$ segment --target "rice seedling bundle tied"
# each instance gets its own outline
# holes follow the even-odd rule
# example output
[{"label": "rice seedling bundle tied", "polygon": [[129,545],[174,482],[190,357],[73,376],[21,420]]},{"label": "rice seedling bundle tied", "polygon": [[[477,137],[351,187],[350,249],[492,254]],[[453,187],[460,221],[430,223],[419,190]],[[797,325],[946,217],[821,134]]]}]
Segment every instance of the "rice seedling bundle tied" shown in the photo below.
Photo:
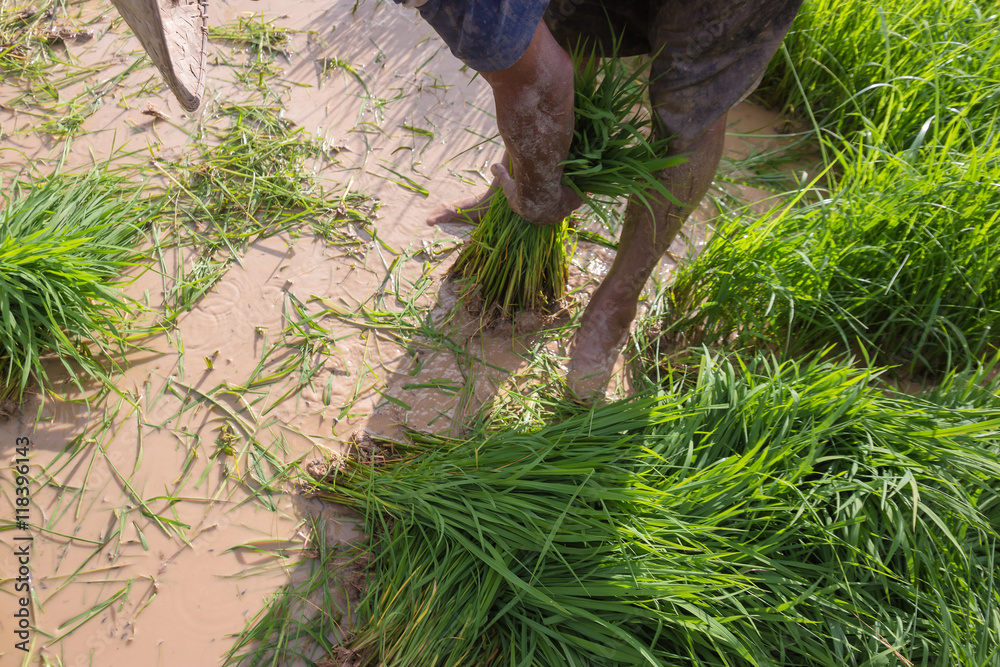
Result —
[{"label": "rice seedling bundle tied", "polygon": [[819,361],[783,364],[762,356],[737,364],[704,358],[696,382],[682,377],[666,395],[606,405],[539,429],[478,432],[463,440],[419,434],[385,466],[350,460],[320,494],[363,511],[371,538],[372,564],[352,646],[361,665],[760,665],[793,667],[889,664],[938,665],[992,665],[1000,654],[1000,575],[996,550],[1000,518],[999,402],[996,381],[982,390],[983,376],[954,379],[924,398],[888,395],[870,385],[871,373]]},{"label": "rice seedling bundle tied", "polygon": [[[639,110],[646,85],[639,81],[640,70],[630,74],[618,58],[605,58],[598,67],[591,65],[579,68],[575,80],[575,123],[573,140],[563,174],[565,182],[592,205],[594,196],[611,197],[636,196],[643,200],[644,193],[651,189],[666,197],[671,196],[654,176],[659,171],[682,161],[678,157],[666,157],[667,139],[646,139],[642,131],[651,123]],[[566,221],[554,225],[535,226],[512,211],[502,191],[497,191],[486,213],[450,270],[452,275],[466,282],[465,294],[479,293],[484,319],[510,318],[516,310],[538,309],[563,296],[567,278]]]}]

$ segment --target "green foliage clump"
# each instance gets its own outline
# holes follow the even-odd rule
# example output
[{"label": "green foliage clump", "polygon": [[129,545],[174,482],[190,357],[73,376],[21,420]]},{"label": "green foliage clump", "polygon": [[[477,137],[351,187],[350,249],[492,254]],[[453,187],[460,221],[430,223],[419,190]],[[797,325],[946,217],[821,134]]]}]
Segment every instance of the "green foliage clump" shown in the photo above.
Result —
[{"label": "green foliage clump", "polygon": [[925,142],[928,131],[960,121],[968,127],[959,150],[995,134],[1000,111],[1000,36],[997,32],[998,3],[963,0],[897,0],[863,1],[806,0],[784,44],[785,54],[779,54],[773,61],[757,93],[767,103],[802,117],[813,116],[822,129],[850,138],[858,131],[871,130],[885,139],[886,147],[897,152]]},{"label": "green foliage clump", "polygon": [[827,167],[821,190],[803,193],[760,218],[750,211],[720,217],[702,255],[680,270],[662,305],[666,317],[657,324],[672,342],[765,346],[790,353],[832,345],[873,351],[880,363],[907,365],[911,372],[937,376],[954,366],[971,366],[1000,341],[1000,280],[994,241],[1000,221],[1000,137],[996,132],[1000,93],[1000,39],[995,31],[996,9],[958,0],[939,3],[838,3],[816,0],[807,3],[761,88],[764,99],[812,118]]},{"label": "green foliage clump", "polygon": [[563,296],[568,274],[566,243],[567,222],[563,221],[554,225],[540,226],[531,224],[512,210],[503,191],[496,191],[486,213],[450,270],[452,275],[466,280],[466,293],[473,292],[480,298],[485,319],[513,317],[514,311],[539,309]]},{"label": "green foliage clump", "polygon": [[904,157],[866,147],[838,155],[843,185],[830,198],[807,205],[785,207],[763,218],[747,214],[719,220],[713,237],[697,260],[681,267],[667,293],[663,328],[690,344],[780,347],[790,353],[839,343],[849,350],[859,343],[883,360],[905,364],[917,372],[941,371],[954,365],[967,365],[994,346],[1000,326],[1000,266],[995,239],[1000,231],[1000,191],[983,185],[1000,180],[1000,147],[995,143],[970,153],[963,162],[952,162],[947,149],[927,150],[912,165]]},{"label": "green foliage clump", "polygon": [[598,407],[536,430],[481,431],[461,440],[418,434],[383,465],[349,460],[320,494],[364,513],[373,559],[369,587],[358,608],[361,624],[351,645],[360,664],[413,665],[759,665],[796,667],[889,664],[948,665],[992,664],[1000,654],[1000,565],[996,559],[1000,512],[1000,402],[995,381],[983,389],[983,376],[953,377],[927,398],[887,394],[874,386],[872,373],[825,362],[781,363],[763,356],[735,363],[701,358],[697,378],[673,376],[668,394]]},{"label": "green foliage clump", "polygon": [[49,380],[41,359],[47,355],[55,355],[79,385],[79,377],[105,378],[104,366],[98,357],[123,352],[125,344],[124,323],[135,312],[134,304],[118,291],[124,271],[138,261],[137,245],[143,237],[144,220],[154,209],[137,201],[137,189],[106,173],[97,171],[84,176],[53,176],[39,183],[15,185],[0,218],[0,395],[21,399],[33,377],[44,391]]}]

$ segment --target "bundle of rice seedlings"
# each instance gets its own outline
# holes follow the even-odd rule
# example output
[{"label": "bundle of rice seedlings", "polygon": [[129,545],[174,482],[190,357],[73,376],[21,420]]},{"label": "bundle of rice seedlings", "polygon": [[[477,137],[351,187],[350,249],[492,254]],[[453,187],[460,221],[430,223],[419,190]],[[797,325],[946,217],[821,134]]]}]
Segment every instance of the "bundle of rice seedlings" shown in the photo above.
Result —
[{"label": "bundle of rice seedlings", "polygon": [[105,368],[98,357],[123,352],[125,344],[125,321],[135,311],[135,304],[117,291],[124,271],[138,260],[136,246],[142,237],[142,221],[151,208],[137,204],[138,189],[105,172],[95,171],[83,176],[61,175],[30,184],[14,184],[12,194],[0,216],[0,393],[20,400],[33,378],[44,392],[50,382],[41,359],[48,354],[56,356],[79,387],[81,377],[106,378]]},{"label": "bundle of rice seedlings", "polygon": [[[656,172],[682,161],[676,157],[666,157],[667,138],[647,139],[643,132],[650,124],[649,117],[640,112],[646,85],[639,80],[642,69],[630,73],[618,58],[604,58],[597,66],[592,58],[586,67],[579,67],[575,79],[575,124],[573,140],[563,174],[567,184],[600,212],[592,197],[643,197],[650,188],[670,198],[669,192],[655,178]],[[484,319],[510,318],[516,310],[538,309],[563,296],[567,277],[566,222],[543,227],[533,225],[512,211],[503,193],[499,191],[450,271],[451,275],[466,281],[465,296],[478,295]]]},{"label": "bundle of rice seedlings", "polygon": [[966,1],[904,3],[895,1],[834,3],[817,0],[806,4],[787,43],[788,59],[777,59],[760,93],[777,105],[787,102],[816,120],[827,165],[827,188],[821,201],[777,210],[759,218],[749,211],[716,220],[714,234],[698,259],[680,270],[666,296],[662,322],[670,343],[778,347],[789,353],[837,345],[846,350],[864,346],[880,363],[906,365],[911,373],[936,376],[955,366],[968,366],[1000,344],[1000,277],[994,239],[1000,221],[1000,141],[996,133],[1000,40],[996,39],[995,16]]},{"label": "bundle of rice seedlings", "polygon": [[359,665],[761,665],[794,667],[887,664],[992,664],[1000,654],[1000,564],[996,557],[1000,513],[1000,402],[995,381],[979,394],[955,379],[931,400],[875,390],[870,373],[818,361],[784,364],[762,357],[734,363],[702,358],[697,379],[681,378],[667,395],[602,406],[538,430],[478,432],[462,440],[414,434],[414,442],[383,467],[351,460],[320,493],[364,513],[373,557],[368,589],[358,609],[361,624],[351,645]]},{"label": "bundle of rice seedlings", "polygon": [[790,353],[836,345],[852,350],[859,342],[882,363],[907,365],[911,373],[939,374],[956,365],[965,366],[997,346],[1000,323],[1000,270],[994,238],[1000,225],[1000,194],[994,185],[1000,177],[1000,140],[996,139],[964,155],[943,146],[926,147],[917,161],[870,146],[844,151],[837,159],[842,176],[838,192],[818,203],[783,208],[758,219],[752,212],[717,219],[714,233],[697,259],[680,267],[665,295],[661,326],[672,343],[779,347]]},{"label": "bundle of rice seedlings", "polygon": [[784,42],[787,55],[775,57],[756,95],[776,108],[789,109],[799,117],[811,116],[823,128],[853,140],[856,132],[872,129],[883,135],[890,150],[900,151],[923,142],[956,119],[963,119],[969,128],[959,148],[963,150],[993,133],[998,119],[997,95],[1000,90],[1000,44],[996,38],[997,5],[967,0],[881,0],[869,3],[863,0],[807,0]]}]

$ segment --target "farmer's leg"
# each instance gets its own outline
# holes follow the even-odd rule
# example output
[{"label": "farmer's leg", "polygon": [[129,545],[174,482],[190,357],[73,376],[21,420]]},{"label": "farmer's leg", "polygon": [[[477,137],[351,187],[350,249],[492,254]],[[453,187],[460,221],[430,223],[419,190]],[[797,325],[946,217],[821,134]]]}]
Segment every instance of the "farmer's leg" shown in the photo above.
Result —
[{"label": "farmer's leg", "polygon": [[711,184],[721,157],[725,132],[725,114],[715,124],[687,146],[678,146],[671,152],[687,154],[687,162],[660,172],[657,177],[680,202],[680,206],[653,192],[648,194],[649,207],[633,197],[627,208],[617,253],[611,269],[586,308],[571,350],[571,360],[567,380],[570,390],[580,398],[589,398],[603,391],[611,372],[618,346],[625,337],[636,314],[638,300],[646,282],[691,212],[703,198]]},{"label": "farmer's leg", "polygon": [[697,205],[711,183],[721,155],[726,112],[754,89],[793,21],[802,0],[651,0],[648,39],[653,57],[650,73],[650,101],[664,133],[672,137],[670,154],[688,153],[688,162],[661,174],[661,180],[684,206],[673,205],[656,197],[652,214],[633,201],[627,212],[618,254],[612,268],[585,312],[572,349],[568,385],[583,399],[603,391],[617,347],[628,331],[643,286],[692,209]]}]

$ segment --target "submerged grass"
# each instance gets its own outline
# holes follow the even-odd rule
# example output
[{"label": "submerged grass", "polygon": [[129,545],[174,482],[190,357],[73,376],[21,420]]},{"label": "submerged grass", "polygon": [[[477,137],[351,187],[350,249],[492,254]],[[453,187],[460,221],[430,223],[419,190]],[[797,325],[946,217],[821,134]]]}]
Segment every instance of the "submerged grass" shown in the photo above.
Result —
[{"label": "submerged grass", "polygon": [[384,467],[350,459],[321,494],[365,513],[375,571],[358,611],[362,622],[351,645],[360,664],[413,665],[825,665],[912,664],[916,665],[991,664],[1000,656],[1000,571],[995,555],[1000,521],[999,402],[995,381],[984,392],[972,387],[981,377],[954,377],[931,398],[887,395],[871,386],[872,374],[816,360],[781,364],[767,358],[725,362],[705,357],[696,377],[675,375],[668,394],[597,407],[541,429],[476,432],[460,440],[417,434]]},{"label": "submerged grass", "polygon": [[[578,68],[575,83],[575,123],[573,140],[563,173],[565,181],[601,215],[604,209],[594,199],[598,197],[636,197],[643,199],[650,190],[671,198],[670,193],[655,179],[656,172],[683,161],[676,157],[666,157],[667,141],[663,138],[646,138],[644,131],[650,124],[649,117],[640,112],[646,85],[639,80],[642,69],[630,72],[619,58],[604,58],[597,66],[592,58],[587,66]],[[512,317],[516,311],[539,309],[564,295],[567,273],[567,222],[546,226],[534,226],[512,211],[502,192],[497,192],[487,212],[474,231],[450,271],[453,276],[466,281],[465,295],[477,297],[485,320]]]},{"label": "submerged grass", "polygon": [[33,379],[43,391],[49,388],[48,375],[42,362],[50,354],[59,360],[78,384],[79,377],[106,378],[106,360],[114,365],[115,356],[124,351],[126,321],[135,313],[136,305],[119,291],[123,270],[137,264],[145,219],[154,211],[147,203],[138,203],[138,189],[103,171],[94,171],[84,176],[54,176],[40,183],[15,183],[0,219],[0,393],[22,397]]}]

